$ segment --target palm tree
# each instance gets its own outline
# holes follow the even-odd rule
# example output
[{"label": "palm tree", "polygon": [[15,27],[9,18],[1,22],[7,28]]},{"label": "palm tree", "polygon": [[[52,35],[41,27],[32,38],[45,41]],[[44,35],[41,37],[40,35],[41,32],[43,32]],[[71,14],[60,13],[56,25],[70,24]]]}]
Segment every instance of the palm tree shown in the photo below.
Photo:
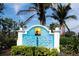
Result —
[{"label": "palm tree", "polygon": [[3,3],[0,3],[0,13],[4,14],[3,13],[4,5]]},{"label": "palm tree", "polygon": [[[1,14],[3,14],[4,4],[2,3],[0,3],[0,14]],[[0,16],[0,25],[1,23],[2,18],[1,15]],[[1,30],[1,25],[0,27]]]},{"label": "palm tree", "polygon": [[16,26],[16,21],[12,20],[14,19],[8,18],[3,18],[5,19],[1,18],[3,19],[0,18],[0,27],[1,25],[0,32],[0,48],[1,50],[4,46],[4,48],[8,47],[6,48],[10,47],[16,43],[17,36],[16,32],[17,24]]},{"label": "palm tree", "polygon": [[[34,6],[28,8],[30,9],[27,10],[21,10],[17,13],[18,15],[22,13],[23,13],[27,12],[25,13],[30,12],[34,12],[35,10],[36,14],[34,14],[33,14],[31,18],[35,16],[34,15],[38,14],[37,15],[39,16],[38,20],[39,19],[41,25],[45,25],[46,23],[45,10],[49,8],[48,7],[52,4],[48,3],[33,3],[32,5]],[[29,19],[28,18],[28,20],[29,20]]]},{"label": "palm tree", "polygon": [[59,4],[57,4],[57,8],[53,7],[52,10],[53,12],[52,16],[47,16],[50,17],[51,17],[57,20],[58,20],[59,24],[60,22],[60,27],[62,31],[62,34],[64,34],[65,28],[64,30],[65,27],[63,26],[67,26],[66,27],[70,33],[70,30],[67,25],[66,22],[66,20],[70,18],[75,19],[76,19],[76,16],[74,15],[68,15],[68,14],[71,9],[70,4],[65,5]]},{"label": "palm tree", "polygon": [[0,23],[1,29],[0,31],[6,33],[8,33],[8,35],[11,31],[16,29],[17,27],[16,22],[9,18],[5,18],[3,19],[4,18],[0,19]]},{"label": "palm tree", "polygon": [[53,31],[53,29],[54,31],[56,27],[59,27],[59,24],[55,23],[51,23],[49,27],[49,28],[51,31],[52,33]]}]

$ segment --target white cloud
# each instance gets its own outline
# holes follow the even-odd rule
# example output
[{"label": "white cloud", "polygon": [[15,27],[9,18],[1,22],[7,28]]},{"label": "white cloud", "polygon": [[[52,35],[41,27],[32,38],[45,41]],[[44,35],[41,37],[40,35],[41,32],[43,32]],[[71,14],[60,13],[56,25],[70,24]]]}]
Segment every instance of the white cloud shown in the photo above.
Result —
[{"label": "white cloud", "polygon": [[13,5],[15,13],[17,13],[19,10],[21,6],[22,5],[16,3],[14,4]]}]

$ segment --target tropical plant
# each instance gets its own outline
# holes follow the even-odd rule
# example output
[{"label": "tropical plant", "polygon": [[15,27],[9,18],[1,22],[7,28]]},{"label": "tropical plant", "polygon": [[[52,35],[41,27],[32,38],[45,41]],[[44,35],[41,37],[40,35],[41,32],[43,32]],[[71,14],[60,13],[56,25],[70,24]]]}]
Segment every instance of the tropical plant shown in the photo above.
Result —
[{"label": "tropical plant", "polygon": [[1,31],[4,32],[8,33],[11,32],[11,31],[16,29],[17,27],[17,23],[11,19],[9,18],[1,18],[0,21]]},{"label": "tropical plant", "polygon": [[[34,6],[28,8],[30,9],[27,10],[21,10],[17,13],[18,15],[22,13],[32,12],[36,12],[36,14],[34,14],[30,17],[32,18],[37,14],[39,16],[38,20],[40,20],[40,24],[45,25],[46,23],[45,10],[49,8],[48,7],[52,4],[48,3],[33,3],[32,5]],[[28,18],[27,22],[29,20]]]},{"label": "tropical plant", "polygon": [[16,29],[17,27],[16,22],[9,18],[5,18],[3,19],[4,18],[0,19],[0,28],[1,26],[0,31],[0,49],[6,48],[10,48],[11,46],[16,44],[16,37],[17,39]]},{"label": "tropical plant", "polygon": [[27,21],[21,21],[19,20],[18,24],[17,22],[18,28],[17,30],[19,30],[19,28],[27,28],[26,23],[25,22]]},{"label": "tropical plant", "polygon": [[59,24],[55,23],[51,23],[53,24],[50,24],[49,28],[51,31],[52,33],[54,29],[55,30],[56,27],[59,27]]},{"label": "tropical plant", "polygon": [[69,31],[65,32],[65,36],[68,37],[77,35],[76,34],[76,33],[72,31],[68,32]]},{"label": "tropical plant", "polygon": [[53,7],[51,8],[53,12],[52,16],[47,16],[50,17],[51,17],[57,20],[58,20],[59,24],[60,22],[60,27],[62,31],[62,33],[63,35],[65,31],[65,27],[63,26],[67,26],[66,27],[70,33],[70,30],[67,25],[66,22],[66,20],[70,18],[75,19],[76,19],[76,16],[74,15],[70,15],[68,14],[71,9],[70,4],[63,4],[65,5],[61,4],[57,4],[57,7]]},{"label": "tropical plant", "polygon": [[75,36],[62,36],[60,39],[60,44],[61,48],[60,46],[61,54],[66,55],[79,55],[78,52],[79,54],[79,39],[77,35]]},{"label": "tropical plant", "polygon": [[3,13],[4,5],[3,3],[0,3],[0,13]]},{"label": "tropical plant", "polygon": [[47,48],[43,47],[34,47],[30,46],[32,47],[24,46],[12,46],[11,51],[11,55],[16,56],[16,55],[25,56],[57,56],[59,54],[57,50],[57,49],[52,48],[52,49]]}]

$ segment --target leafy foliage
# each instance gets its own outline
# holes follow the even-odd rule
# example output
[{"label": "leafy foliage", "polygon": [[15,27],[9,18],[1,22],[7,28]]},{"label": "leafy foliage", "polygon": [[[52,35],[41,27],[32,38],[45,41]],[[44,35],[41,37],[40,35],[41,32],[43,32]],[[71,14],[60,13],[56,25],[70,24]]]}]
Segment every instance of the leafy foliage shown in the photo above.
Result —
[{"label": "leafy foliage", "polygon": [[0,31],[0,50],[7,49],[5,48],[10,48],[12,46],[16,44],[17,33],[16,32],[17,27],[16,22],[9,18],[3,18],[5,19],[1,18],[0,21],[0,28],[1,26]]},{"label": "leafy foliage", "polygon": [[71,37],[67,36],[69,37],[64,36],[66,37],[61,37],[60,43],[61,47],[60,46],[61,50],[60,48],[61,52],[61,55],[63,52],[63,55],[78,55],[79,51],[79,38],[76,36],[69,36]]},{"label": "leafy foliage", "polygon": [[71,31],[69,32],[65,32],[65,36],[70,37],[71,36],[75,36],[77,34],[75,32]]},{"label": "leafy foliage", "polygon": [[[74,19],[78,18],[74,15],[68,15],[70,10],[71,10],[71,6],[70,5],[72,4],[68,4],[64,5],[60,3],[61,4],[57,4],[57,7],[55,7],[51,8],[53,12],[52,15],[53,16],[48,16],[54,18],[56,21],[57,19],[60,24],[61,29],[63,26],[64,28],[64,24],[68,30],[69,32],[70,30],[67,25],[66,22],[67,19],[72,18],[70,19]],[[62,31],[63,31],[63,30],[62,29]]]},{"label": "leafy foliage", "polygon": [[56,27],[59,27],[59,24],[55,23],[51,23],[53,24],[50,24],[49,28],[51,31],[52,33],[54,29],[55,30]]},{"label": "leafy foliage", "polygon": [[3,3],[0,3],[0,13],[3,13],[4,5]]},{"label": "leafy foliage", "polygon": [[41,47],[33,47],[21,46],[13,46],[11,50],[11,55],[19,55],[23,56],[21,55],[26,56],[54,56],[58,55],[58,51],[55,49],[51,49],[51,50],[47,48]]}]

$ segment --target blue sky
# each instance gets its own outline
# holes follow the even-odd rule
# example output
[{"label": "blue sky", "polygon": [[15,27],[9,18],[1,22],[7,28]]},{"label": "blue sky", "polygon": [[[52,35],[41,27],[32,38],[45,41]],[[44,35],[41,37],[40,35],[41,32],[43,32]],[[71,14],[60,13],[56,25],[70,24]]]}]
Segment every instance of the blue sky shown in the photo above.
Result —
[{"label": "blue sky", "polygon": [[[21,21],[25,21],[25,20],[29,18],[27,17],[29,17],[33,14],[36,12],[30,13],[25,14],[27,15],[16,15],[16,13],[20,10],[24,9],[28,9],[29,5],[30,6],[32,5],[27,3],[27,4],[20,3],[22,4],[14,3],[15,4],[11,3],[6,3],[5,6],[5,8],[3,12],[4,12],[4,16],[3,14],[4,17],[12,18],[14,20],[18,22],[19,20]],[[76,32],[79,32],[79,26],[76,25],[79,25],[79,11],[78,13],[79,8],[79,4],[74,4],[76,3],[72,4],[71,5],[72,9],[69,14],[73,14],[77,16],[77,20],[71,19],[67,20],[66,22],[70,29],[71,29]],[[33,19],[27,23],[27,25],[28,27],[34,25],[39,24],[39,21],[37,16],[33,17],[35,18],[31,18]],[[52,23],[53,22],[58,22],[56,21],[55,20],[51,18],[47,18],[46,21],[47,26],[48,25]],[[52,11],[50,9],[46,10],[49,12],[46,14],[51,14]],[[50,21],[49,22],[49,20],[50,20]]]},{"label": "blue sky", "polygon": [[[16,15],[16,13],[20,10],[28,9],[29,6],[31,6],[31,4],[10,4],[12,3],[8,4],[9,3],[5,4],[5,10],[3,12],[6,14],[2,16],[7,17],[14,19],[12,20],[14,20],[18,22],[20,19],[20,21],[24,21],[28,19],[31,15],[35,13],[36,12],[29,13],[22,15]],[[36,25],[36,24],[40,24],[40,23],[37,16],[36,15],[33,19],[32,17],[32,20],[28,22],[27,26]],[[47,26],[48,25],[53,22],[51,21],[53,20],[51,18],[47,18],[47,19],[50,19],[45,22],[47,22]],[[50,9],[46,11],[48,11],[48,13],[46,14],[51,14],[52,11]],[[50,22],[49,20],[51,20]],[[50,11],[50,12],[49,13],[49,11]]]}]

